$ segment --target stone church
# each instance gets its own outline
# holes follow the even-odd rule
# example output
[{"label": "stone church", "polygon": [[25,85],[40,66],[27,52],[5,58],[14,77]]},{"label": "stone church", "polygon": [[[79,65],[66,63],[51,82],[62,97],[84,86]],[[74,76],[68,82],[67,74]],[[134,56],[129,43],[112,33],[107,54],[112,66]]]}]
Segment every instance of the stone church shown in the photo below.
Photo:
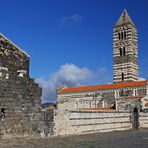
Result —
[{"label": "stone church", "polygon": [[[55,134],[59,135],[80,134],[88,133],[93,132],[102,132],[116,130],[124,130],[132,128],[136,129],[140,127],[148,127],[148,116],[147,112],[148,104],[148,81],[138,81],[138,45],[137,28],[128,14],[126,10],[124,10],[115,25],[113,29],[113,84],[108,84],[92,86],[87,86],[72,88],[64,87],[57,90],[57,113],[55,117]],[[67,124],[66,128],[63,127]]]},{"label": "stone church", "polygon": [[41,127],[41,114],[39,110],[40,110],[41,100],[41,89],[38,84],[34,82],[34,79],[30,78],[29,73],[29,62],[30,58],[29,55],[16,45],[12,42],[6,37],[4,35],[0,34],[0,138],[6,138],[13,137],[28,136],[34,134],[40,133]]}]

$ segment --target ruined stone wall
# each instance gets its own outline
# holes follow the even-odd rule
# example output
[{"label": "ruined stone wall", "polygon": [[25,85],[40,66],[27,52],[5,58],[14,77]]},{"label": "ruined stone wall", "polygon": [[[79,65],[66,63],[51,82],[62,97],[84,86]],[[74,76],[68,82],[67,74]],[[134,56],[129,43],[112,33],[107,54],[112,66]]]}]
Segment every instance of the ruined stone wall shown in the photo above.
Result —
[{"label": "ruined stone wall", "polygon": [[148,112],[141,112],[139,113],[139,117],[140,127],[143,128],[148,128]]},{"label": "ruined stone wall", "polygon": [[30,78],[29,73],[29,56],[23,51],[4,36],[0,34],[0,135],[1,137],[28,136],[34,134],[40,133],[41,129],[43,128],[43,124],[40,124],[43,119],[42,119],[40,106],[41,104],[41,89],[38,84],[37,84],[33,81],[35,80]]},{"label": "ruined stone wall", "polygon": [[126,111],[132,111],[135,107],[140,110],[141,110],[142,105],[141,104],[141,98],[137,98],[139,97],[135,98],[126,98],[128,99],[124,98],[117,99],[117,110],[123,111],[121,110]]},{"label": "ruined stone wall", "polygon": [[[2,75],[2,70],[3,72],[6,71],[10,78],[13,78],[17,76],[21,76],[25,77],[29,76],[29,55],[28,55],[18,47],[9,40],[4,36],[3,37],[0,33],[0,68],[1,74],[4,78],[5,75]],[[8,70],[9,68],[9,72]]]}]

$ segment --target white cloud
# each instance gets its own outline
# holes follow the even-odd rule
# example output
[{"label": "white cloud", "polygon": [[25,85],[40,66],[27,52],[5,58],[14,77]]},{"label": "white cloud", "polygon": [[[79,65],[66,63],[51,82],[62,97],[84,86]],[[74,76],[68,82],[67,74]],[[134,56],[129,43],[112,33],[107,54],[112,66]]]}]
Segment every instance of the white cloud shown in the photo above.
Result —
[{"label": "white cloud", "polygon": [[95,83],[100,84],[108,84],[112,82],[112,73],[111,75],[105,67],[102,67],[98,69],[95,73]]},{"label": "white cloud", "polygon": [[71,16],[67,16],[59,18],[58,20],[62,25],[69,24],[74,24],[72,23],[79,24],[82,20],[82,16],[77,14],[75,14]]},{"label": "white cloud", "polygon": [[73,64],[64,64],[66,65],[62,65],[59,70],[51,75],[48,81],[46,81],[43,77],[36,79],[36,82],[38,82],[42,88],[43,89],[42,92],[43,93],[42,98],[42,102],[47,102],[52,101],[49,99],[52,99],[56,97],[56,90],[60,87],[64,85],[68,86],[69,87],[76,87],[81,85],[85,85],[88,84],[89,80],[91,80],[93,78],[94,74],[92,71],[84,67],[85,68],[81,68],[77,66],[76,66]]},{"label": "white cloud", "polygon": [[140,78],[139,76],[138,81],[142,81],[147,80],[145,78],[141,77]]},{"label": "white cloud", "polygon": [[[50,75],[49,79],[47,80],[43,77],[36,79],[36,82],[39,83],[42,88],[42,101],[43,103],[52,101],[54,100],[51,100],[56,98],[56,91],[59,87],[64,86],[71,87],[75,87],[89,85],[98,85],[103,83],[106,84],[110,84],[110,83],[112,79],[112,73],[111,75],[105,67],[102,67],[98,69],[98,70],[94,72],[87,68],[83,67],[82,68],[77,66],[73,64],[68,64],[68,63],[66,64],[61,66],[58,71]],[[141,77],[138,78],[139,81],[146,80],[145,78]]]}]

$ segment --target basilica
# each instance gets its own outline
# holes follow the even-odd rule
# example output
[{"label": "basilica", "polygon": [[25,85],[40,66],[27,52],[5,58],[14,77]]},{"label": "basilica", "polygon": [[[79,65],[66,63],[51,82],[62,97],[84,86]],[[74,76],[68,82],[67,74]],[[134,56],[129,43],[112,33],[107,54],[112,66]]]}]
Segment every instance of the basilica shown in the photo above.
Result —
[{"label": "basilica", "polygon": [[92,132],[100,132],[116,130],[124,130],[132,128],[136,129],[142,127],[148,127],[148,118],[147,114],[148,102],[148,81],[138,81],[138,44],[137,29],[135,25],[129,15],[127,11],[128,10],[124,10],[115,25],[113,29],[113,84],[108,84],[92,86],[86,86],[73,88],[63,87],[57,90],[57,113],[55,117],[55,132],[57,135],[76,134],[80,134]]}]

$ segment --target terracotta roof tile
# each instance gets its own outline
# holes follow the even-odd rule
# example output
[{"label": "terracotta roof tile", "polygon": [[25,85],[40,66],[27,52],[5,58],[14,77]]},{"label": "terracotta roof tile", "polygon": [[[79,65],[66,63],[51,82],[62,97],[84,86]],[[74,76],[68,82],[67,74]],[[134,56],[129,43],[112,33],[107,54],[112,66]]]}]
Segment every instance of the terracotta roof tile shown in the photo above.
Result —
[{"label": "terracotta roof tile", "polygon": [[111,108],[80,108],[80,110],[114,110]]},{"label": "terracotta roof tile", "polygon": [[141,81],[127,82],[120,83],[110,84],[99,85],[93,86],[76,87],[74,88],[64,88],[59,91],[59,93],[64,93],[79,92],[85,91],[98,90],[105,89],[120,88],[131,87],[142,86],[146,85],[147,81],[148,82],[146,79],[145,81]]},{"label": "terracotta roof tile", "polygon": [[146,104],[145,102],[145,107],[148,107],[148,101]]},{"label": "terracotta roof tile", "polygon": [[127,99],[137,99],[145,97],[143,96],[124,96],[120,98]]}]

